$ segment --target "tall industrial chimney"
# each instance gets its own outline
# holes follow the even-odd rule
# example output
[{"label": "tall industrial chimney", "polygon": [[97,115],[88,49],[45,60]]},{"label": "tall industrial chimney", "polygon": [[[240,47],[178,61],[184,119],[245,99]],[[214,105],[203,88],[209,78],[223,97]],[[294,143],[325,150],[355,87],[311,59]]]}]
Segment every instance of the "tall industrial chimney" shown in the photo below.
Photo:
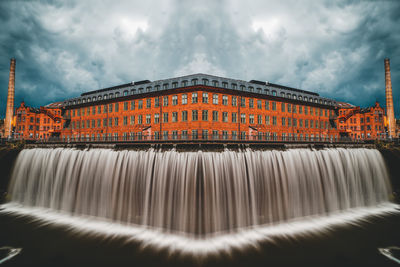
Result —
[{"label": "tall industrial chimney", "polygon": [[395,132],[396,124],[394,114],[393,100],[392,89],[391,79],[390,70],[390,60],[387,58],[384,59],[385,69],[385,81],[386,87],[385,91],[386,95],[386,114],[388,121],[388,134],[391,138],[395,137]]},{"label": "tall industrial chimney", "polygon": [[15,70],[16,60],[17,59],[13,58],[10,61],[10,72],[9,76],[8,93],[7,101],[6,114],[4,125],[5,133],[5,137],[7,138],[11,136],[12,134],[12,123],[14,112],[14,105],[15,85]]}]

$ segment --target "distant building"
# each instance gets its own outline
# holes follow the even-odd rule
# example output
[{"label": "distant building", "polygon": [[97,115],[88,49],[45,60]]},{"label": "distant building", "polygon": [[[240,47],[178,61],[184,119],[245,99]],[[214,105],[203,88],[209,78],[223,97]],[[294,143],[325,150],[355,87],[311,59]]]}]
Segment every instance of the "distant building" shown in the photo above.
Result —
[{"label": "distant building", "polygon": [[322,97],[316,93],[261,81],[244,81],[202,74],[185,76],[151,82],[147,80],[117,86],[84,93],[79,97],[64,101],[66,123],[60,137],[65,141],[71,140],[92,141],[113,140],[118,141],[154,139],[159,140],[223,139],[246,140],[300,140],[305,141],[336,140],[338,136],[335,119],[336,101]]},{"label": "distant building", "polygon": [[377,101],[373,107],[361,108],[348,103],[338,102],[338,129],[340,133],[341,137],[348,137],[354,139],[377,139],[386,138],[387,135],[385,125],[385,110],[380,105]]},{"label": "distant building", "polygon": [[25,102],[21,102],[20,106],[16,109],[14,119],[15,124],[14,131],[14,139],[23,139],[27,140],[34,139],[48,139],[52,137],[59,137],[61,130],[63,126],[62,111],[62,103],[52,103],[46,106],[38,108],[34,108],[26,106]]}]

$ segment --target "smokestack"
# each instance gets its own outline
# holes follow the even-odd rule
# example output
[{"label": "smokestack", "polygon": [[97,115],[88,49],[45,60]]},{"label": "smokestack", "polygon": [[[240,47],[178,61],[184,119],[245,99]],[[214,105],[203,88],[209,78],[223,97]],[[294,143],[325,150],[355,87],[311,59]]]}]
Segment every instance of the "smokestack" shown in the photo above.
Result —
[{"label": "smokestack", "polygon": [[384,59],[385,69],[385,81],[386,87],[385,91],[386,95],[386,114],[388,121],[388,131],[389,137],[395,138],[395,132],[396,124],[394,114],[393,100],[392,89],[391,79],[390,70],[390,60],[387,58]]},{"label": "smokestack", "polygon": [[12,134],[12,121],[14,113],[14,105],[15,85],[15,70],[16,60],[17,59],[13,58],[10,61],[10,72],[9,77],[8,92],[7,103],[6,112],[5,125],[4,123],[5,129],[5,137],[7,138],[11,136]]}]

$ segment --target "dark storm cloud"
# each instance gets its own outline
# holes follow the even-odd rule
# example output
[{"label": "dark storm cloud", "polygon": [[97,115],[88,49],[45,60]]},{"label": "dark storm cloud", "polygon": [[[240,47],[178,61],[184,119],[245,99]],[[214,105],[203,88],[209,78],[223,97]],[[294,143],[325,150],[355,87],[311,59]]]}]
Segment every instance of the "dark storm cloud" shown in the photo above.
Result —
[{"label": "dark storm cloud", "polygon": [[160,1],[119,1],[117,5],[111,1],[4,1],[0,2],[0,21],[2,28],[0,35],[0,114],[4,116],[5,101],[8,79],[9,57],[17,57],[16,86],[16,105],[23,99],[30,105],[38,106],[77,95],[82,92],[134,80],[167,78],[173,76],[200,72],[248,80],[253,79],[265,80],[314,91],[326,96],[364,106],[373,104],[375,100],[384,101],[384,77],[383,58],[391,57],[392,76],[396,110],[400,116],[400,51],[398,47],[400,40],[400,1],[269,1],[255,0],[249,1],[229,0],[184,1],[180,0]]}]

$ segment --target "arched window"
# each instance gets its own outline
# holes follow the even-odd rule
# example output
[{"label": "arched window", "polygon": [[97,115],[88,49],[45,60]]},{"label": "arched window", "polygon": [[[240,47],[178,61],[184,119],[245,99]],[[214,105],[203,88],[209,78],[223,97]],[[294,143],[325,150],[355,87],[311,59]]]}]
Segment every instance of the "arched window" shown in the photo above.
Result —
[{"label": "arched window", "polygon": [[305,95],[304,100],[304,101],[308,101],[308,99]]},{"label": "arched window", "polygon": [[197,83],[198,79],[192,79],[191,83],[193,87],[194,86],[198,84]]},{"label": "arched window", "polygon": [[302,100],[302,96],[299,96],[298,99],[301,100]]},{"label": "arched window", "polygon": [[277,96],[277,92],[274,90],[273,89],[272,94],[273,96]]},{"label": "arched window", "polygon": [[203,85],[208,85],[209,83],[208,79],[203,79]]},{"label": "arched window", "polygon": [[105,100],[109,97],[105,94],[103,98]]},{"label": "arched window", "polygon": [[116,92],[115,95],[116,98],[119,97],[120,93],[118,92]]},{"label": "arched window", "polygon": [[109,95],[109,99],[112,99],[114,95],[115,94],[111,93]]},{"label": "arched window", "polygon": [[294,94],[293,93],[292,98],[296,100],[297,98],[298,97]]},{"label": "arched window", "polygon": [[285,97],[285,93],[283,92],[280,93],[281,97]]},{"label": "arched window", "polygon": [[86,103],[86,99],[84,97],[82,100],[82,103]]},{"label": "arched window", "polygon": [[128,91],[126,89],[123,93],[123,96],[128,96]]},{"label": "arched window", "polygon": [[287,98],[291,99],[289,98],[291,98],[291,94],[289,93],[287,93]]},{"label": "arched window", "polygon": [[98,100],[102,100],[102,96],[100,96],[102,95],[98,96]]}]

